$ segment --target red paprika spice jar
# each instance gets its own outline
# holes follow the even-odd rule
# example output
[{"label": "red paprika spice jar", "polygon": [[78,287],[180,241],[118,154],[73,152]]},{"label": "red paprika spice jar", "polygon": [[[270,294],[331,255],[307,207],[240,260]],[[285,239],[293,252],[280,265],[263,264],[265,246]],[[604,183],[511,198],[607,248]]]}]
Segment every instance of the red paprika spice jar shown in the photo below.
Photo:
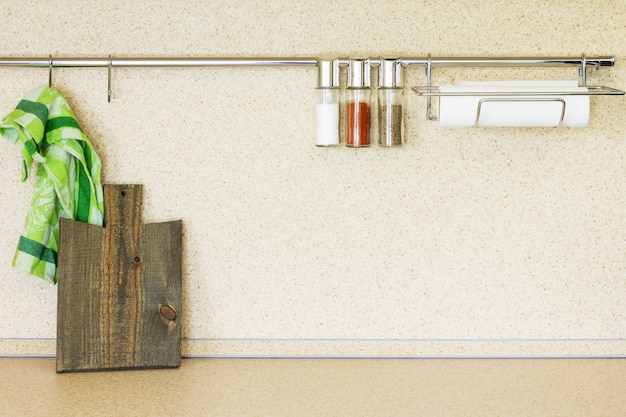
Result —
[{"label": "red paprika spice jar", "polygon": [[347,87],[344,93],[344,103],[346,146],[355,147],[367,147],[371,145],[371,97],[370,59],[349,59]]}]

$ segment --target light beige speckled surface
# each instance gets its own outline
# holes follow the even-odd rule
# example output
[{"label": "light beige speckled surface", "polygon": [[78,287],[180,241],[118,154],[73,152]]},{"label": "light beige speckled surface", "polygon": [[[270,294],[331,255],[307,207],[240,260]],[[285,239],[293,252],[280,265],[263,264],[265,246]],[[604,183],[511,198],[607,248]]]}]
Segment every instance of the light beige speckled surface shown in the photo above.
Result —
[{"label": "light beige speckled surface", "polygon": [[[144,183],[144,221],[183,220],[185,232],[184,334],[186,354],[217,356],[622,356],[626,354],[626,230],[625,99],[608,97],[593,98],[588,129],[445,129],[424,120],[424,101],[408,91],[408,145],[402,149],[320,149],[313,146],[315,68],[174,68],[166,69],[116,69],[113,73],[113,103],[107,104],[105,69],[57,69],[53,75],[53,84],[65,94],[103,160],[105,183]],[[435,55],[542,56],[615,55],[617,66],[589,74],[589,82],[626,89],[626,34],[623,1],[566,1],[550,4],[536,0],[507,5],[497,1],[407,2],[403,1],[343,2],[320,1],[212,2],[186,1],[97,1],[2,2],[1,56],[278,56]],[[56,289],[9,267],[30,199],[33,183],[19,183],[20,155],[4,141],[0,145],[0,234],[0,289],[5,315],[0,323],[0,354],[50,354],[54,352]],[[7,114],[27,91],[48,81],[44,69],[0,68],[0,114]],[[444,69],[435,73],[436,83],[463,79],[576,78],[575,68],[547,70]],[[407,70],[407,86],[425,83],[422,69]]]},{"label": "light beige speckled surface", "polygon": [[180,369],[94,373],[55,374],[53,359],[0,359],[0,416],[155,416],[357,416],[361,417],[374,416],[519,417],[590,417],[623,415],[626,410],[626,398],[623,394],[623,376],[626,371],[626,360],[513,360],[497,361],[475,360],[184,360]]}]

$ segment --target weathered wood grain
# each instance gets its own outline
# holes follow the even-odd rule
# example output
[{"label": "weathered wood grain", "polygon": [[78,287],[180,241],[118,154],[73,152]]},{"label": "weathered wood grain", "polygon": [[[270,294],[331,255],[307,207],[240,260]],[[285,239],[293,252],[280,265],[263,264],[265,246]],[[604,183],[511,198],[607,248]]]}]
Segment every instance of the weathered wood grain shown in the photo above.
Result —
[{"label": "weathered wood grain", "polygon": [[104,228],[63,219],[60,225],[58,300],[57,323],[57,372],[89,370],[165,367],[176,367],[180,365],[180,338],[182,302],[182,221],[141,225],[142,185],[105,185],[104,189],[106,214]]}]

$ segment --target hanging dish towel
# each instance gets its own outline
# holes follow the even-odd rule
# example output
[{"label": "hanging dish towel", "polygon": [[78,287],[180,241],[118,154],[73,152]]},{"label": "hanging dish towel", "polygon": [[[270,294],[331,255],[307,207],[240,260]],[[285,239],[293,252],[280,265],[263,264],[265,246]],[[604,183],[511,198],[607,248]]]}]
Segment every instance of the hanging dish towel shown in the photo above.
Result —
[{"label": "hanging dish towel", "polygon": [[57,283],[58,224],[61,217],[102,226],[104,214],[103,194],[100,177],[101,163],[90,142],[81,129],[66,99],[54,88],[44,87],[29,92],[13,111],[5,117],[0,125],[0,135],[17,146],[23,157],[22,181],[27,181],[33,161],[38,162],[32,203],[25,222],[25,230],[19,241],[13,265],[51,283]]}]

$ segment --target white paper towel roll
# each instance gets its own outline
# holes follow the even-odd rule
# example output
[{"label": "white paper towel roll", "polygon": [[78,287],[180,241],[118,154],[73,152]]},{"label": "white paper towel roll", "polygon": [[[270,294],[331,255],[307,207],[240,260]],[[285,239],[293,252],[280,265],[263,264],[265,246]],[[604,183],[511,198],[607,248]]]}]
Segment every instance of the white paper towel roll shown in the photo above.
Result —
[{"label": "white paper towel roll", "polygon": [[[441,96],[439,100],[439,126],[509,126],[532,127],[553,127],[559,125],[564,104],[566,108],[561,126],[574,127],[583,127],[588,125],[590,107],[588,95],[542,95],[541,92],[588,92],[587,88],[577,86],[576,81],[501,81],[497,82],[460,82],[454,85],[440,87],[440,92],[462,93],[501,92],[506,94],[496,96],[488,95],[458,96]],[[506,96],[510,92],[537,93],[537,95],[523,96]],[[480,106],[480,119],[476,120]]]}]

